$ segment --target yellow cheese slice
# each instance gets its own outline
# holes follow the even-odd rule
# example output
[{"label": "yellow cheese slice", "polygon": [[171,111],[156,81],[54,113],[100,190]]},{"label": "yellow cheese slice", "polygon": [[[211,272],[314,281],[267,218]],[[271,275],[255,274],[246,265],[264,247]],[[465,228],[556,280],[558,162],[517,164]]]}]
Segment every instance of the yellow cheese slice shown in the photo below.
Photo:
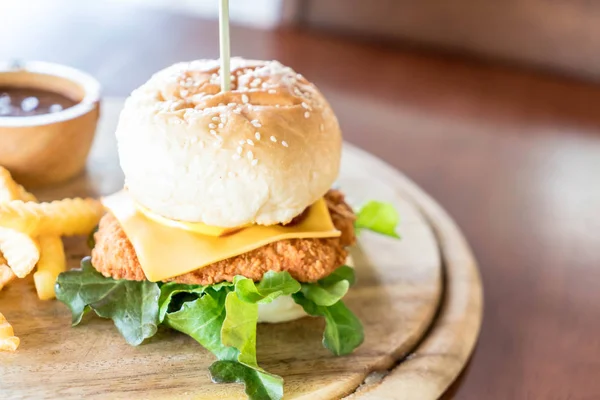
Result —
[{"label": "yellow cheese slice", "polygon": [[163,225],[186,230],[200,234],[212,236],[222,236],[238,231],[247,226],[231,228],[216,227],[197,222],[187,222],[170,219],[155,213],[135,202],[137,209],[148,218]]},{"label": "yellow cheese slice", "polygon": [[208,236],[162,224],[146,216],[138,210],[134,202],[125,190],[102,199],[103,203],[114,215],[122,226],[125,233],[133,245],[142,269],[149,280],[154,282],[161,281],[196,270],[216,262],[242,254],[282,239],[339,237],[340,233],[333,224],[324,199],[320,199],[309,208],[306,217],[298,224],[291,226],[274,225],[270,226],[253,225],[232,234],[220,237]]}]

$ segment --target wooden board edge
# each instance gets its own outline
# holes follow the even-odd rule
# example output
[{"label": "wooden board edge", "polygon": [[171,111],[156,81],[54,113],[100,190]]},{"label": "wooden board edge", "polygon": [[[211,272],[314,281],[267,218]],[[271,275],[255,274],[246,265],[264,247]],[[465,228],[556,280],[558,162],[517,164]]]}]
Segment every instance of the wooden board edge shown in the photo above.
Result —
[{"label": "wooden board edge", "polygon": [[427,335],[415,349],[395,367],[386,374],[377,374],[369,376],[357,390],[345,398],[362,400],[381,399],[436,399],[442,396],[460,374],[468,362],[475,347],[481,326],[483,315],[483,291],[481,279],[475,258],[464,236],[452,218],[428,195],[413,182],[397,172],[391,167],[353,146],[349,146],[353,151],[362,152],[373,162],[379,163],[388,170],[395,180],[401,180],[402,195],[413,202],[430,224],[438,240],[443,261],[445,277],[444,299],[439,313]]}]

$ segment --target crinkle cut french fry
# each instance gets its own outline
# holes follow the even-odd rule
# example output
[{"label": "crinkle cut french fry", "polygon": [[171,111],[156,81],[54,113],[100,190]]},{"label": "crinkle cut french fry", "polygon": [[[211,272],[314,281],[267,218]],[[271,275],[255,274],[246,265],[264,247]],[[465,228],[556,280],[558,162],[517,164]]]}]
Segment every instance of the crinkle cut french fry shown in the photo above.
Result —
[{"label": "crinkle cut french fry", "polygon": [[15,351],[18,347],[20,343],[20,339],[18,337],[14,336],[14,332],[12,326],[8,322],[2,313],[0,313],[0,351]]},{"label": "crinkle cut french fry", "polygon": [[0,226],[17,230],[34,237],[42,235],[63,235],[68,236],[89,233],[98,223],[105,210],[99,200],[75,198],[54,201],[49,203],[41,203],[14,201],[0,204]]},{"label": "crinkle cut french fry", "polygon": [[18,198],[13,199],[16,200],[21,200],[27,202],[37,202],[37,198],[31,193],[26,190],[23,186],[17,184],[18,190]]},{"label": "crinkle cut french fry", "polygon": [[[0,203],[15,200],[31,200],[36,201],[35,196],[28,192],[20,185],[14,181],[9,171],[0,165]],[[1,252],[0,253],[0,290],[16,277]]]},{"label": "crinkle cut french fry", "polygon": [[0,313],[0,339],[9,337],[14,335],[13,327],[10,325],[2,313]]},{"label": "crinkle cut french fry", "polygon": [[37,293],[40,300],[49,300],[55,298],[54,286],[58,275],[66,270],[66,261],[63,243],[59,236],[39,236],[38,241],[40,252],[40,258],[37,264],[37,270],[33,276]]},{"label": "crinkle cut french fry", "polygon": [[20,199],[20,186],[13,180],[11,175],[9,171],[5,168],[0,166],[0,203]]},{"label": "crinkle cut french fry", "polygon": [[2,254],[1,252],[0,254],[0,290],[10,282],[14,279],[16,278],[16,276],[10,268],[6,260]]},{"label": "crinkle cut french fry", "polygon": [[23,278],[31,272],[39,259],[39,251],[35,242],[27,235],[12,229],[4,228],[0,228],[0,249],[9,266],[17,277]]},{"label": "crinkle cut french fry", "polygon": [[20,344],[20,340],[17,336],[13,336],[5,339],[0,339],[0,351],[8,351],[12,352],[16,351]]},{"label": "crinkle cut french fry", "polygon": [[5,167],[0,166],[0,203],[5,202],[16,200],[29,201],[37,202],[36,198],[33,194],[29,192],[21,185],[16,182],[12,177],[9,171]]}]

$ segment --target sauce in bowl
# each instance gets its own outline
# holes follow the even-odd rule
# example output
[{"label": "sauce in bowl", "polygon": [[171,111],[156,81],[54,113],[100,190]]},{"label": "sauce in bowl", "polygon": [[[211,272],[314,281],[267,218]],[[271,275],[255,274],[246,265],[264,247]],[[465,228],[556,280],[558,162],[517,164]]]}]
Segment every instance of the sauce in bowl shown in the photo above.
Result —
[{"label": "sauce in bowl", "polygon": [[74,106],[78,103],[70,98],[58,93],[41,89],[18,87],[0,86],[0,117],[21,117],[55,113]]}]

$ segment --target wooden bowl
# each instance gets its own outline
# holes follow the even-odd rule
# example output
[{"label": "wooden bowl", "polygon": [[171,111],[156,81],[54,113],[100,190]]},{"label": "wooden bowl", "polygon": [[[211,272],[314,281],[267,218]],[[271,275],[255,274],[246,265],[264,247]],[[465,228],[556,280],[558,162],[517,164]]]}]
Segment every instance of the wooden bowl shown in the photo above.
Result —
[{"label": "wooden bowl", "polygon": [[54,184],[68,179],[78,174],[83,170],[94,136],[99,115],[100,85],[92,76],[75,69],[60,65],[42,62],[27,62],[20,64],[0,63],[0,86],[20,88],[40,89],[57,93],[77,101],[76,105],[58,112],[32,116],[0,117],[0,164],[10,170],[16,180],[26,186],[38,186]]}]

